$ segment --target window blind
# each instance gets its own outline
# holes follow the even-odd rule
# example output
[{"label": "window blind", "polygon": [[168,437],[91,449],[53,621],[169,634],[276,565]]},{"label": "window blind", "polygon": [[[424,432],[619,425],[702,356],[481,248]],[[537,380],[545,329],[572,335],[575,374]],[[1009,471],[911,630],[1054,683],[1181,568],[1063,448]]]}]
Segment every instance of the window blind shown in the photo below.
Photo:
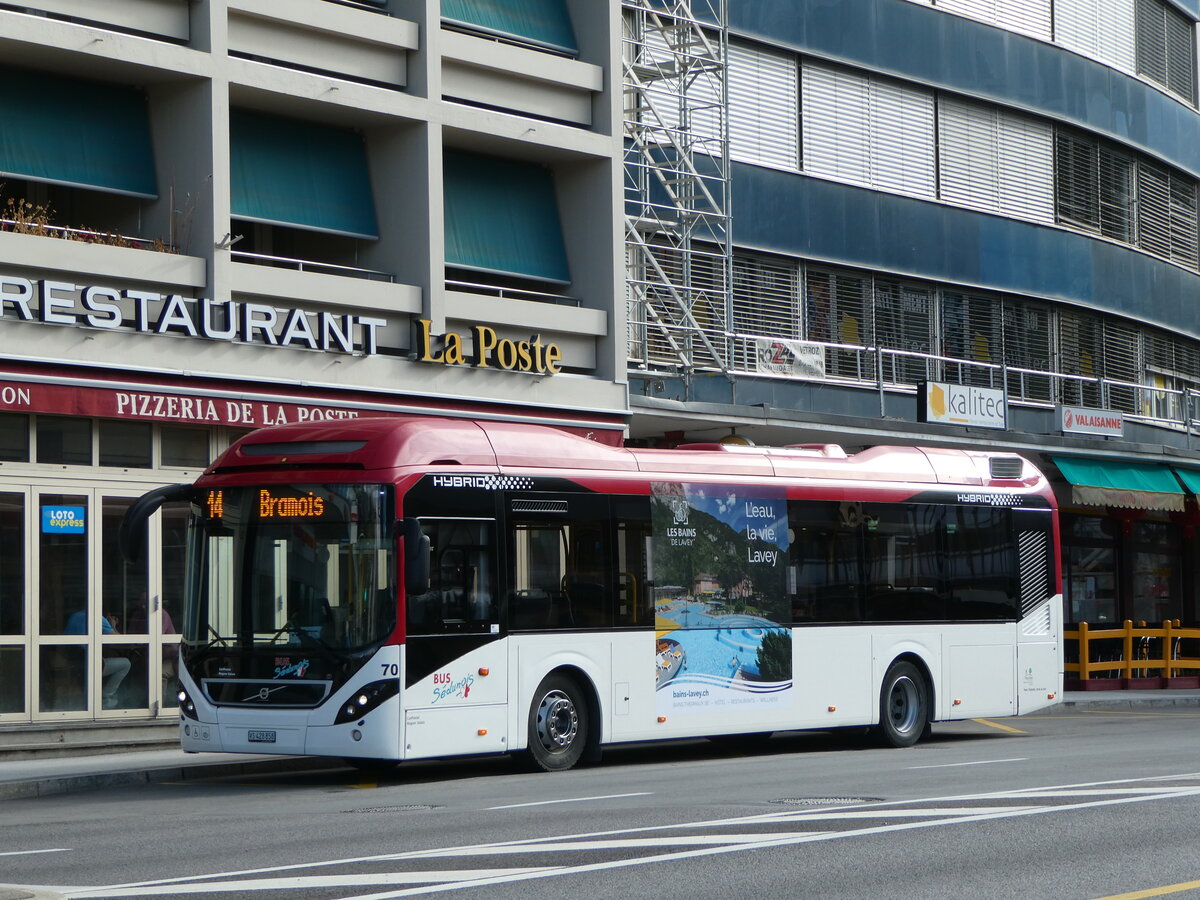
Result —
[{"label": "window blind", "polygon": [[939,100],[938,130],[939,134],[938,156],[940,196],[948,202],[1036,221],[1050,222],[1054,221],[1054,159],[1052,131],[1048,125],[1037,120],[1008,113],[995,106],[964,101],[943,96]]},{"label": "window blind", "polygon": [[805,172],[918,196],[933,196],[935,192],[933,92],[904,87],[896,83],[805,62],[802,71],[802,106],[803,162]]},{"label": "window blind", "polygon": [[530,278],[553,283],[569,284],[570,276],[552,174],[549,170],[530,163],[449,150],[444,154],[445,258],[447,266],[502,275]]},{"label": "window blind", "polygon": [[1054,35],[1056,41],[1069,49],[1107,64],[1124,72],[1132,73],[1136,71],[1135,26],[1134,0],[1054,0]]},{"label": "window blind", "polygon": [[58,77],[49,73],[2,68],[4,90],[0,92],[0,119],[5,123],[0,132],[0,177],[10,177],[148,198],[158,196],[146,96],[132,88]]},{"label": "window blind", "polygon": [[799,126],[798,63],[795,57],[741,44],[731,44],[729,48],[728,80],[730,156],[739,160],[791,169],[799,167]]},{"label": "window blind", "polygon": [[573,54],[577,53],[577,45],[569,13],[564,0],[442,0],[442,17],[444,21],[517,39],[522,41]]},{"label": "window blind", "polygon": [[1191,104],[1195,105],[1196,91],[1195,48],[1195,22],[1159,0],[1136,0],[1136,56],[1137,72],[1174,92]]},{"label": "window blind", "polygon": [[241,110],[230,111],[231,192],[231,213],[234,218],[362,238],[379,237],[363,139],[352,131]]}]

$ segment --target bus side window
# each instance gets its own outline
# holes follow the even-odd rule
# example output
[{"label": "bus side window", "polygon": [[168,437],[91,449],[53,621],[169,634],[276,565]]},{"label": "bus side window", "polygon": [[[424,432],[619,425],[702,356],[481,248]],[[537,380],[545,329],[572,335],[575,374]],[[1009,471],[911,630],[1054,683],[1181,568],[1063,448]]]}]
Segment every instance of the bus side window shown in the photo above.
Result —
[{"label": "bus side window", "polygon": [[407,598],[407,614],[408,632],[415,634],[465,633],[488,632],[497,621],[494,605],[494,584],[493,523],[468,521],[426,521],[421,524],[430,539],[431,567],[429,592]]},{"label": "bus side window", "polygon": [[794,500],[789,502],[789,564],[788,587],[791,597],[793,622],[852,622],[862,620],[861,520],[863,504],[852,502]]},{"label": "bus side window", "polygon": [[618,578],[613,568],[612,527],[608,497],[524,495],[510,500],[517,512],[510,533],[510,586],[508,594],[508,618],[510,627],[519,630],[612,628]]},{"label": "bus side window", "polygon": [[613,497],[612,502],[613,518],[616,525],[616,606],[614,618],[616,627],[648,626],[653,624],[653,600],[649,574],[650,565],[649,550],[651,543],[650,507],[648,498],[629,497]]}]

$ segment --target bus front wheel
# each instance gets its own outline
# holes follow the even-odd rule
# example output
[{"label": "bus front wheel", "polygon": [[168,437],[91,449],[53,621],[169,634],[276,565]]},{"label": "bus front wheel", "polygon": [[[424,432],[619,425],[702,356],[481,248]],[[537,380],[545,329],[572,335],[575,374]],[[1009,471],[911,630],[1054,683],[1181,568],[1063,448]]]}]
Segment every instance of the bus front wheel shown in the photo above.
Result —
[{"label": "bus front wheel", "polygon": [[534,695],[530,711],[528,743],[530,757],[537,768],[547,771],[559,771],[570,769],[580,760],[587,744],[589,724],[587,704],[583,693],[576,682],[566,676],[551,674],[542,681]]},{"label": "bus front wheel", "polygon": [[913,745],[924,735],[929,719],[929,707],[928,692],[925,679],[913,664],[905,661],[896,661],[887,671],[883,680],[880,698],[880,722],[876,734],[884,745],[894,747],[908,747]]}]

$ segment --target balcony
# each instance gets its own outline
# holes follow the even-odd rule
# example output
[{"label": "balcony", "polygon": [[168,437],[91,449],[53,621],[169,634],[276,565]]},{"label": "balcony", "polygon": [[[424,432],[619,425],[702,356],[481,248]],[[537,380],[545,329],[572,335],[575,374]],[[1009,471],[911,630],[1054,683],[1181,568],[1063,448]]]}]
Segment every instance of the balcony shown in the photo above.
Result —
[{"label": "balcony", "polygon": [[117,3],[110,0],[20,0],[19,6],[26,11],[68,21],[81,21],[115,30],[147,35],[185,43],[190,39],[190,17],[189,0],[121,0]]},{"label": "balcony", "polygon": [[312,71],[326,72],[342,78],[402,88],[407,83],[407,52],[418,47],[418,28],[415,23],[382,14],[378,11],[320,0],[290,0],[286,4],[268,0],[229,0],[229,50],[233,54]]},{"label": "balcony", "polygon": [[603,89],[603,70],[598,66],[489,38],[443,28],[441,33],[443,97],[481,106],[509,110],[531,116],[589,127],[593,120],[592,107],[593,97]]}]

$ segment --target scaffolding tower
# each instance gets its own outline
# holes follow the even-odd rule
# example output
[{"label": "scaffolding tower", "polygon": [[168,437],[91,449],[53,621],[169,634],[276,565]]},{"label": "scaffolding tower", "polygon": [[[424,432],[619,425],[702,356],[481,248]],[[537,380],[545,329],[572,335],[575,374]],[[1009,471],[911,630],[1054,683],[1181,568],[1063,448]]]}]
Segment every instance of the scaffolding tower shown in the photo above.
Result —
[{"label": "scaffolding tower", "polygon": [[726,74],[728,53],[727,0],[622,0],[626,253],[630,363],[639,369],[690,373],[697,370],[729,372],[730,350],[728,335],[731,301],[731,256],[729,202],[729,154]]}]

